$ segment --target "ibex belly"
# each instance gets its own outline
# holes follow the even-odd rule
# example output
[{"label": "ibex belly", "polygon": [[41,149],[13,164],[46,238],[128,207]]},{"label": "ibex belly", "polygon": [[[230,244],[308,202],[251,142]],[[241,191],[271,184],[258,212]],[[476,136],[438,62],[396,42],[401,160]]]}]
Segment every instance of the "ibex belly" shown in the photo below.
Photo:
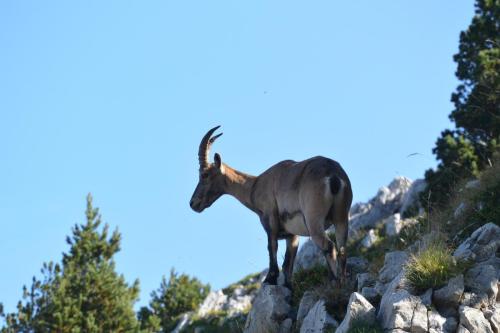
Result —
[{"label": "ibex belly", "polygon": [[283,213],[281,216],[282,225],[285,230],[289,233],[295,235],[305,236],[309,236],[309,232],[303,216],[302,212],[298,211],[293,213]]}]

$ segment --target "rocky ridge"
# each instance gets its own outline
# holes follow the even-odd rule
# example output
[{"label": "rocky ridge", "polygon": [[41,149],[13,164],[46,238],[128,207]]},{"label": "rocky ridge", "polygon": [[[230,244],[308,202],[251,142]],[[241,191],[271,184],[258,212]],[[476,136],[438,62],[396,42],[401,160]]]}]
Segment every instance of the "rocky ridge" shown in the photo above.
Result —
[{"label": "rocky ridge", "polygon": [[[417,293],[407,281],[405,269],[413,253],[426,246],[427,236],[417,240],[414,244],[408,244],[404,249],[385,253],[383,264],[376,271],[364,257],[350,256],[348,260],[349,278],[354,285],[341,317],[332,308],[332,298],[328,293],[305,291],[297,305],[293,303],[291,291],[283,286],[261,285],[266,272],[249,277],[226,289],[210,293],[196,313],[184,314],[174,332],[205,332],[205,328],[195,323],[201,319],[207,320],[222,313],[224,318],[212,332],[326,332],[365,332],[357,326],[369,327],[372,332],[490,332],[500,333],[500,295],[498,291],[500,276],[500,259],[498,255],[500,244],[500,227],[490,222],[478,228],[456,248],[453,254],[454,260],[468,263],[463,273],[452,277],[441,287]],[[405,217],[423,211],[416,198],[425,185],[422,180],[412,181],[404,177],[397,177],[387,187],[383,187],[368,203],[359,203],[352,206],[349,232],[350,240],[363,250],[376,245],[380,237],[395,237],[418,224],[418,219]],[[294,272],[312,269],[326,265],[322,252],[308,239],[301,247],[297,255]]]}]

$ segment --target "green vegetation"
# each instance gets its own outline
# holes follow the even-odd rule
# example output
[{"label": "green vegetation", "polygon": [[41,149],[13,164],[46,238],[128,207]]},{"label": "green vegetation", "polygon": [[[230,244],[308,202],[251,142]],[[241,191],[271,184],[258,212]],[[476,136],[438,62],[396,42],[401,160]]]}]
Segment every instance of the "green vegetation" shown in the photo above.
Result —
[{"label": "green vegetation", "polygon": [[323,285],[329,283],[328,276],[329,273],[327,268],[322,265],[317,265],[309,269],[302,269],[298,271],[293,275],[292,280],[293,293],[292,298],[292,305],[298,306],[303,295],[307,290],[312,290],[318,286]]},{"label": "green vegetation", "polygon": [[170,273],[170,277],[168,281],[163,276],[161,284],[158,290],[152,292],[149,308],[142,308],[140,314],[142,327],[148,328],[152,319],[159,320],[161,328],[165,332],[170,332],[175,326],[181,314],[187,312],[196,310],[200,304],[206,297],[210,290],[210,286],[202,283],[197,278],[192,278],[185,274],[178,275],[173,268]]},{"label": "green vegetation", "polygon": [[192,318],[192,321],[186,329],[185,333],[194,333],[200,331],[200,330],[205,333],[224,333],[243,332],[244,327],[245,325],[247,312],[234,316],[230,317],[228,313],[224,311],[218,311],[218,312],[210,314],[206,317],[202,318]]},{"label": "green vegetation", "polygon": [[349,328],[348,333],[383,333],[384,331],[378,322],[372,323],[361,320],[355,320],[352,324],[350,330]]},{"label": "green vegetation", "polygon": [[447,283],[449,279],[461,273],[465,268],[457,264],[451,255],[450,251],[442,242],[434,242],[416,254],[412,255],[406,267],[406,277],[409,283],[417,293],[423,292],[430,288],[438,288],[443,286]]},{"label": "green vegetation", "polygon": [[500,2],[493,0],[477,0],[475,4],[476,14],[467,30],[462,32],[460,36],[459,51],[454,57],[457,67],[456,76],[462,82],[453,94],[451,99],[455,107],[450,116],[451,120],[455,123],[456,129],[443,131],[433,151],[440,162],[436,170],[428,170],[425,175],[428,186],[422,197],[423,206],[432,209],[445,207],[450,199],[450,194],[462,180],[477,177],[480,171],[491,166],[493,155],[499,150],[500,142]]},{"label": "green vegetation", "polygon": [[259,289],[261,284],[258,280],[260,273],[256,273],[252,274],[249,274],[239,281],[230,285],[223,289],[222,290],[223,294],[229,295],[233,293],[235,289],[239,287],[243,287],[246,291],[248,293],[250,293],[254,291]]},{"label": "green vegetation", "polygon": [[42,270],[43,278],[39,280],[34,278],[30,288],[23,287],[23,300],[18,303],[17,312],[5,315],[6,326],[1,329],[2,333],[27,332],[58,332],[62,333],[93,332],[138,332],[139,327],[133,307],[138,298],[139,289],[137,279],[131,286],[126,283],[123,276],[116,274],[113,256],[119,251],[121,237],[117,230],[108,235],[108,224],[100,228],[102,222],[98,210],[92,207],[92,196],[87,196],[86,224],[76,225],[72,231],[72,236],[66,239],[71,248],[63,255],[62,264],[44,263]]}]

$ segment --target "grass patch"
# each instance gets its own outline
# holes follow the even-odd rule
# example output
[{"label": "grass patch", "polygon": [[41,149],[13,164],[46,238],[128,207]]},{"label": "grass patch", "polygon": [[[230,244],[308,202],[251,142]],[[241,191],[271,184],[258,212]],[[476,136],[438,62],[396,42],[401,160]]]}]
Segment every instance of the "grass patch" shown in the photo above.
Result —
[{"label": "grass patch", "polygon": [[321,265],[317,265],[309,269],[302,269],[293,274],[292,281],[293,292],[292,299],[292,305],[298,306],[302,297],[305,292],[309,290],[313,290],[315,287],[329,283],[328,273],[328,268]]},{"label": "grass patch", "polygon": [[350,329],[349,329],[347,333],[383,333],[384,331],[378,322],[372,323],[362,320],[355,320],[352,324]]},{"label": "grass patch", "polygon": [[[451,242],[450,245],[456,247],[475,230],[485,224],[491,222],[500,225],[500,192],[500,157],[497,156],[493,161],[492,166],[482,171],[478,177],[479,185],[474,187],[467,188],[467,183],[472,179],[463,180],[450,195],[450,200],[448,205],[444,208],[437,210],[431,210],[427,217],[429,219],[433,229],[450,235]],[[454,216],[455,210],[462,204],[463,209],[458,216]]]},{"label": "grass patch", "polygon": [[443,286],[447,283],[449,279],[464,271],[465,268],[463,264],[458,264],[451,255],[451,251],[441,242],[434,242],[421,251],[416,254],[412,254],[406,266],[406,277],[409,283],[417,293],[423,292],[430,288],[438,288]]}]

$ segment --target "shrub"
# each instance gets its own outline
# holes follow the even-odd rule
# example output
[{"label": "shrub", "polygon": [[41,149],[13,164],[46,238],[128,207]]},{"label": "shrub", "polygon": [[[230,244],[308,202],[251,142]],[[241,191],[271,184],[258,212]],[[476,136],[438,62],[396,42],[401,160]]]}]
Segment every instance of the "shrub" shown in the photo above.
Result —
[{"label": "shrub", "polygon": [[410,285],[414,288],[416,292],[423,292],[430,288],[438,288],[446,284],[448,280],[462,271],[462,267],[458,265],[451,255],[450,251],[446,248],[444,244],[440,242],[435,242],[415,255],[411,256],[409,261],[406,266],[406,277]]}]

